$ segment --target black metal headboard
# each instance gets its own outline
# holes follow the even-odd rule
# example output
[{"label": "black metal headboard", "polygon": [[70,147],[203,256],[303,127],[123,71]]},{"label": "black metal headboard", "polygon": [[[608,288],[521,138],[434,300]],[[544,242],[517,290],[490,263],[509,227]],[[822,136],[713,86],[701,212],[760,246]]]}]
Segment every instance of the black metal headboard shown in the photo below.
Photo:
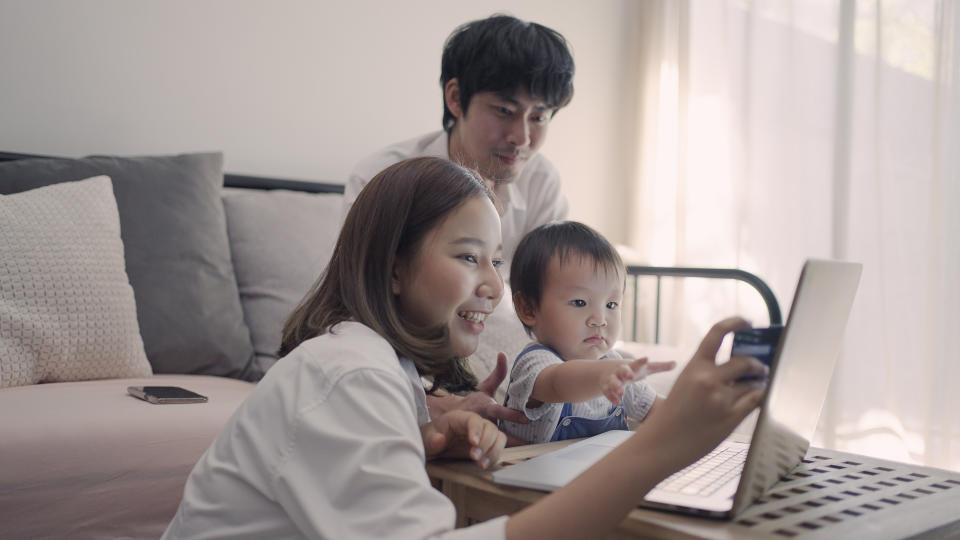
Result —
[{"label": "black metal headboard", "polygon": [[631,339],[636,342],[638,331],[637,325],[638,315],[638,281],[641,276],[656,276],[656,288],[654,326],[654,343],[660,343],[660,337],[661,286],[663,277],[681,277],[723,279],[741,281],[752,286],[761,297],[766,305],[770,326],[782,325],[782,316],[778,302],[772,290],[761,278],[747,271],[731,268],[660,267],[627,265],[627,276],[632,279],[632,317],[633,323]]},{"label": "black metal headboard", "polygon": [[[228,187],[269,190],[274,189],[282,189],[318,193],[344,193],[344,185],[333,183],[286,179],[260,176],[224,173],[224,186]],[[4,152],[0,152],[0,162],[27,159],[50,158],[57,156]]]}]

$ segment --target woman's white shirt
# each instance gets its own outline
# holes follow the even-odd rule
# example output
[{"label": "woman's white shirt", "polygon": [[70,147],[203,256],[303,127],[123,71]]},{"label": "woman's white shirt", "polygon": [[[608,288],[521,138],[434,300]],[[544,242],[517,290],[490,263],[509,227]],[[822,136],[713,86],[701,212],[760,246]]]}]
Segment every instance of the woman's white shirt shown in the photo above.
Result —
[{"label": "woman's white shirt", "polygon": [[187,482],[183,500],[163,538],[505,538],[505,516],[464,529],[454,529],[455,509],[447,498],[432,487],[424,467],[425,455],[419,425],[429,420],[423,387],[411,361],[399,359],[389,343],[363,324],[348,322],[336,326],[331,333],[306,341],[271,368],[196,465]]}]

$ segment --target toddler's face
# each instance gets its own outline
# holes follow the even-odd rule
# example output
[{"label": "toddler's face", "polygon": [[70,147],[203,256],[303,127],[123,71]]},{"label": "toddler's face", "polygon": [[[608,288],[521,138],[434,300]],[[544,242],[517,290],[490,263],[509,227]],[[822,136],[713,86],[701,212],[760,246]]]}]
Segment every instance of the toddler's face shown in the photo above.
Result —
[{"label": "toddler's face", "polygon": [[558,255],[552,258],[548,267],[540,304],[536,310],[535,319],[530,326],[540,342],[558,352],[564,360],[577,359],[598,359],[609,351],[618,338],[621,324],[621,307],[624,285],[624,275],[614,269],[598,266],[592,258],[574,254],[566,259],[561,266]]}]

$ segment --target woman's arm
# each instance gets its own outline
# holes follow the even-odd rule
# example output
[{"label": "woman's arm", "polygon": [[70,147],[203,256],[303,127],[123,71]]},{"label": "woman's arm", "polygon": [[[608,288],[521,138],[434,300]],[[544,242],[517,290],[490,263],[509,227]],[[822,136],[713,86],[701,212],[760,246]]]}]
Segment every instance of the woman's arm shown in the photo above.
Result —
[{"label": "woman's arm", "polygon": [[[424,449],[408,381],[389,371],[369,369],[353,371],[339,378],[326,397],[300,409],[284,459],[277,464],[272,482],[274,502],[280,505],[302,536],[313,538],[433,538],[449,536],[459,538],[497,538],[502,532],[504,523],[484,523],[475,530],[454,531],[455,511],[448,499],[431,485],[424,466]],[[475,414],[462,412],[474,419],[480,419]],[[502,444],[493,446],[498,454]]]},{"label": "woman's arm", "polygon": [[642,424],[633,436],[568,485],[512,516],[507,523],[507,539],[557,538],[601,538],[614,529],[645,494],[664,478],[699,458],[726,437],[747,414],[760,404],[765,389],[762,383],[737,383],[735,379],[747,374],[762,375],[768,369],[753,358],[737,357],[722,365],[715,364],[716,353],[725,334],[749,326],[743,319],[731,318],[720,322],[707,334],[696,353],[679,377],[669,396],[657,406],[657,413]]}]

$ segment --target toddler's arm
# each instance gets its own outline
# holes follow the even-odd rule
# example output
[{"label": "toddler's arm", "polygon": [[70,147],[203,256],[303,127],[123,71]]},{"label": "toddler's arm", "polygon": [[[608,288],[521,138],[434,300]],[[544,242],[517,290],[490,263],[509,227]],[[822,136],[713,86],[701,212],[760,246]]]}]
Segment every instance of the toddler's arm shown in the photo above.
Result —
[{"label": "toddler's arm", "polygon": [[528,406],[533,407],[543,403],[580,402],[589,400],[602,395],[608,398],[615,405],[619,404],[627,384],[643,378],[649,374],[674,368],[674,362],[648,362],[647,357],[631,361],[597,360],[571,360],[549,366],[539,373],[535,381]]}]

